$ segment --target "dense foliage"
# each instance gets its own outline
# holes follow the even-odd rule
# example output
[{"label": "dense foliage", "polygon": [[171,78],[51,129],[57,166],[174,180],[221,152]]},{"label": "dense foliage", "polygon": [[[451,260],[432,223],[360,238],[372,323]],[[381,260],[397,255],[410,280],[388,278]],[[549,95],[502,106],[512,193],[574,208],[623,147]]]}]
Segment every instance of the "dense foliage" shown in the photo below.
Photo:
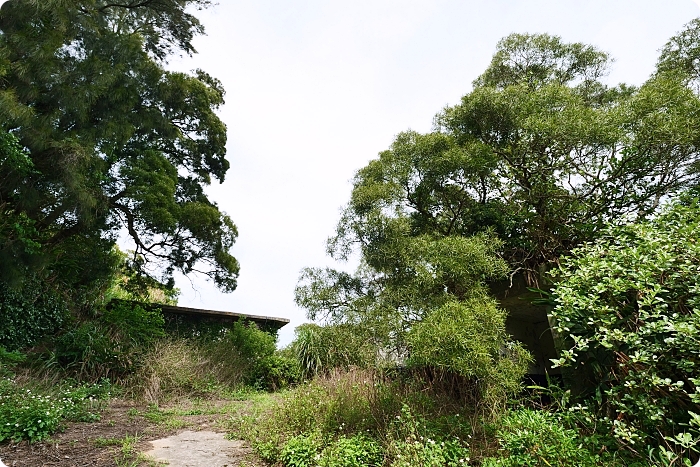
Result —
[{"label": "dense foliage", "polygon": [[530,284],[537,282],[540,272],[577,246],[596,238],[608,223],[647,217],[657,212],[662,200],[696,184],[698,176],[697,136],[700,132],[700,101],[674,66],[664,66],[640,88],[606,85],[602,80],[610,64],[609,56],[593,47],[578,43],[568,44],[553,36],[512,34],[501,41],[491,63],[460,103],[437,114],[435,130],[427,135],[408,131],[397,136],[391,148],[356,173],[351,199],[327,248],[330,255],[341,261],[358,252],[361,263],[355,275],[331,269],[304,269],[295,301],[308,310],[308,317],[365,328],[366,338],[410,364],[430,366],[496,383],[492,386],[512,391],[524,369],[524,353],[504,332],[505,315],[489,297],[484,284],[522,273]]},{"label": "dense foliage", "polygon": [[[624,458],[619,461],[613,453],[595,452],[575,427],[570,427],[561,417],[544,410],[536,410],[524,408],[506,413],[500,422],[497,433],[501,456],[486,459],[482,465],[486,467],[583,467],[629,465]],[[641,463],[636,465],[642,466],[645,464]]]},{"label": "dense foliage", "polygon": [[[609,56],[593,47],[578,43],[568,44],[553,36],[512,34],[501,41],[489,67],[474,83],[474,89],[456,105],[446,108],[435,117],[435,130],[427,135],[409,131],[398,135],[391,147],[356,174],[352,196],[328,249],[338,259],[357,248],[372,267],[376,267],[373,258],[395,240],[392,231],[395,219],[406,219],[406,236],[467,237],[490,231],[505,243],[500,250],[512,269],[535,270],[595,236],[607,222],[646,216],[657,211],[662,199],[695,184],[698,178],[697,134],[700,127],[700,102],[667,58],[658,72],[638,89],[623,85],[608,87],[602,80],[610,66]],[[684,52],[693,44],[684,43]]]},{"label": "dense foliage", "polygon": [[207,6],[206,0],[170,0],[154,2],[83,0],[76,2],[9,0],[0,9],[0,99],[0,208],[0,257],[11,260],[1,262],[0,279],[4,282],[32,273],[71,292],[109,274],[116,264],[111,251],[119,230],[128,232],[135,246],[133,268],[143,275],[150,275],[167,283],[176,269],[186,274],[197,271],[207,275],[224,290],[234,290],[239,266],[229,251],[237,235],[235,226],[203,192],[213,178],[222,182],[229,165],[225,157],[226,128],[215,112],[223,102],[224,91],[219,82],[201,70],[191,74],[166,71],[165,60],[174,53],[193,53],[192,38],[204,30],[189,8]]},{"label": "dense foliage", "polygon": [[[182,397],[204,397],[244,386],[273,391],[311,380],[285,393],[261,413],[229,420],[236,432],[249,439],[261,458],[291,466],[556,466],[679,465],[697,457],[700,444],[700,345],[697,337],[700,330],[700,209],[692,195],[700,186],[700,19],[692,22],[662,49],[656,72],[639,88],[605,82],[611,59],[597,48],[547,35],[512,34],[499,42],[493,60],[459,104],[441,110],[430,133],[403,132],[379,157],[357,172],[351,197],[327,250],[338,261],[359,253],[360,265],[354,274],[331,269],[304,269],[295,301],[326,326],[305,324],[290,347],[279,352],[274,335],[245,322],[169,335],[159,310],[133,301],[173,302],[172,274],[202,272],[226,292],[235,289],[239,263],[228,253],[238,233],[230,219],[204,194],[205,186],[226,176],[226,128],[216,114],[225,93],[219,81],[200,70],[190,74],[166,71],[166,59],[176,53],[193,54],[192,40],[203,28],[191,11],[209,5],[209,0],[108,1],[8,0],[0,10],[0,377],[0,440],[44,439],[67,419],[92,420],[111,383],[36,388],[13,376],[18,367],[95,381],[105,377],[126,384],[129,394],[154,404]],[[551,296],[562,352],[557,363],[568,371],[560,401],[541,411],[544,399],[519,394],[529,355],[504,332],[507,314],[490,295],[488,285],[521,274],[533,284],[541,271],[559,263]],[[118,233],[127,231],[136,248],[128,259],[114,247]],[[58,334],[29,356],[19,352],[58,330]]]},{"label": "dense foliage", "polygon": [[[298,361],[276,350],[276,335],[259,329],[254,323],[236,322],[231,328],[226,330],[220,338],[227,344],[223,350],[234,351],[243,363],[242,373],[246,383],[259,389],[274,390],[284,389],[297,383],[300,378],[300,370]],[[228,358],[222,354],[219,358]]]},{"label": "dense foliage", "polygon": [[559,271],[554,296],[556,306],[553,312],[559,333],[566,340],[559,364],[573,370],[581,398],[589,398],[601,416],[609,419],[614,434],[624,444],[637,450],[649,443],[664,445],[666,440],[681,445],[690,443],[698,449],[700,432],[685,437],[693,412],[697,412],[700,401],[700,380],[697,375],[700,364],[700,250],[698,234],[700,230],[700,208],[695,201],[687,205],[677,204],[652,221],[613,228],[601,239],[576,250]]},{"label": "dense foliage", "polygon": [[159,310],[126,302],[117,302],[96,317],[77,323],[56,339],[55,349],[51,358],[63,367],[73,371],[79,378],[94,380],[105,378],[119,379],[131,372],[137,367],[146,351],[160,338],[164,337],[164,319]]},{"label": "dense foliage", "polygon": [[0,283],[0,338],[0,345],[10,350],[22,349],[36,344],[42,337],[57,332],[66,321],[68,317],[68,310],[65,300],[54,290],[37,278],[27,279],[20,287],[13,287]]},{"label": "dense foliage", "polygon": [[[485,279],[503,276],[507,265],[494,255],[500,243],[486,236],[437,238],[427,235],[412,237],[409,232],[410,225],[406,217],[378,219],[385,241],[365,253],[361,269],[357,276],[330,270],[306,269],[302,277],[307,282],[297,288],[297,303],[308,309],[310,318],[323,318],[335,324],[343,323],[375,345],[375,361],[381,353],[385,360],[402,361],[417,367],[433,367],[474,379],[482,396],[513,393],[525,371],[528,357],[519,345],[509,341],[505,331],[505,315],[488,295],[484,283]],[[507,346],[508,352],[502,352],[502,345]]]}]

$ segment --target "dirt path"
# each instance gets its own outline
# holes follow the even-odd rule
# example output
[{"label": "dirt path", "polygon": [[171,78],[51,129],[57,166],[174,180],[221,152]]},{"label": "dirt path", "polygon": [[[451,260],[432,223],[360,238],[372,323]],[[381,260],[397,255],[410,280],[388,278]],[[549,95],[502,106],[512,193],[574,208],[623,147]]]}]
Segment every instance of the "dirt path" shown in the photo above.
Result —
[{"label": "dirt path", "polygon": [[171,408],[161,408],[147,407],[124,401],[113,401],[102,414],[100,421],[89,423],[69,423],[64,431],[43,442],[31,444],[26,442],[0,444],[0,459],[9,467],[29,467],[50,466],[73,467],[107,467],[122,466],[129,467],[169,465],[173,467],[259,467],[265,465],[255,458],[245,442],[224,440],[225,422],[233,413],[245,412],[249,405],[246,401],[217,401],[197,404],[187,403]]}]

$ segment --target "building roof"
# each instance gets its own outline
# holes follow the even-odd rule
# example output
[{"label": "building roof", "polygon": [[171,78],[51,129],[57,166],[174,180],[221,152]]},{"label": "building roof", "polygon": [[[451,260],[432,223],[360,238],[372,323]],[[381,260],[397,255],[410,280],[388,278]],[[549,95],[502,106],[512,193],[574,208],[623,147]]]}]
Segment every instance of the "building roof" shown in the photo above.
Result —
[{"label": "building roof", "polygon": [[225,311],[201,309],[159,304],[158,306],[165,315],[179,315],[192,319],[223,322],[232,322],[244,320],[256,323],[262,329],[271,329],[275,331],[289,323],[289,319]]}]

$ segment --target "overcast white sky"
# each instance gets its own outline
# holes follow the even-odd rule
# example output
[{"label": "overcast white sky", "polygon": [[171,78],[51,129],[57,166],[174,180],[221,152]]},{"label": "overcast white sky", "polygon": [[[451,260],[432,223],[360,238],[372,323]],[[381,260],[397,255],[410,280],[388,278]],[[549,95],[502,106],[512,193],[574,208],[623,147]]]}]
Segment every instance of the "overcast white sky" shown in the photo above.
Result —
[{"label": "overcast white sky", "polygon": [[305,321],[304,312],[293,304],[293,292],[301,267],[332,265],[325,255],[325,239],[333,233],[341,206],[348,201],[354,172],[389,146],[396,133],[406,130],[430,131],[433,115],[446,105],[455,105],[471,88],[471,82],[486,68],[498,40],[512,32],[547,33],[561,36],[565,41],[594,44],[617,59],[609,81],[641,84],[652,72],[659,48],[688,21],[700,15],[700,0],[573,0],[353,0],[221,0],[219,5],[199,13],[208,34],[195,40],[198,56],[172,61],[171,66],[185,71],[200,67],[222,81],[228,94],[221,115],[229,130],[228,154],[231,166],[225,184],[212,186],[208,193],[235,222],[241,233],[233,252],[242,265],[238,288],[233,294],[222,294],[201,279],[179,279],[180,305],[289,318],[292,322],[280,331],[280,344],[291,342],[294,327]]}]

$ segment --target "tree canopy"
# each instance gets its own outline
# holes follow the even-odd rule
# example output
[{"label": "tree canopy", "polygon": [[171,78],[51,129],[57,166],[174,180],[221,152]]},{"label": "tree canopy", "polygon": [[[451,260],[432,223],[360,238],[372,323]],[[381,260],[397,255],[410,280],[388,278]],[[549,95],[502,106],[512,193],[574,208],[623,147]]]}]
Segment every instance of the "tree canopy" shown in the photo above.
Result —
[{"label": "tree canopy", "polygon": [[[700,100],[689,84],[690,72],[682,73],[683,60],[672,59],[670,50],[693,55],[694,39],[664,49],[657,72],[641,86],[609,85],[605,80],[612,61],[607,54],[589,45],[563,42],[558,36],[513,34],[500,41],[491,63],[457,105],[444,108],[435,118],[434,130],[425,134],[409,131],[397,135],[391,147],[356,173],[351,199],[343,211],[335,235],[328,240],[328,254],[343,261],[353,253],[360,254],[360,269],[354,274],[334,270],[304,269],[297,291],[297,303],[308,310],[310,318],[325,317],[334,322],[366,323],[423,364],[430,363],[469,375],[473,368],[460,367],[471,350],[482,355],[494,354],[491,349],[509,345],[502,328],[504,315],[489,298],[485,283],[522,273],[530,284],[536,284],[540,273],[573,249],[598,237],[610,223],[625,223],[655,216],[666,200],[697,185],[699,173]],[[477,343],[480,337],[500,344]],[[496,368],[500,363],[495,358],[486,364]],[[519,361],[515,351],[510,362]],[[459,331],[469,329],[469,337]]]},{"label": "tree canopy", "polygon": [[390,148],[356,174],[352,196],[330,246],[333,254],[340,257],[357,246],[364,256],[384,238],[376,233],[380,219],[403,217],[410,221],[410,235],[467,236],[490,231],[504,241],[503,256],[515,270],[536,271],[540,265],[549,263],[581,243],[592,239],[606,222],[644,218],[657,210],[663,199],[697,183],[700,101],[676,74],[659,72],[638,89],[623,85],[611,87],[602,82],[610,62],[606,54],[584,44],[565,44],[555,36],[514,34],[502,40],[488,69],[474,83],[474,90],[463,97],[459,104],[444,109],[435,118],[435,131],[424,135],[410,131],[399,134]]},{"label": "tree canopy", "polygon": [[3,258],[2,280],[16,276],[18,271],[38,273],[54,281],[71,276],[79,283],[100,268],[113,268],[112,247],[120,232],[127,232],[135,244],[134,265],[141,274],[155,276],[162,281],[171,283],[174,271],[204,273],[226,292],[235,289],[239,266],[229,251],[237,236],[236,226],[207,196],[204,189],[212,180],[223,181],[229,164],[225,157],[226,128],[215,112],[225,102],[222,84],[200,69],[190,74],[165,70],[166,59],[176,53],[194,54],[192,39],[204,29],[191,10],[208,6],[207,0],[91,0],[39,2],[28,0],[9,0],[0,9],[0,202],[2,208],[0,254]]}]

